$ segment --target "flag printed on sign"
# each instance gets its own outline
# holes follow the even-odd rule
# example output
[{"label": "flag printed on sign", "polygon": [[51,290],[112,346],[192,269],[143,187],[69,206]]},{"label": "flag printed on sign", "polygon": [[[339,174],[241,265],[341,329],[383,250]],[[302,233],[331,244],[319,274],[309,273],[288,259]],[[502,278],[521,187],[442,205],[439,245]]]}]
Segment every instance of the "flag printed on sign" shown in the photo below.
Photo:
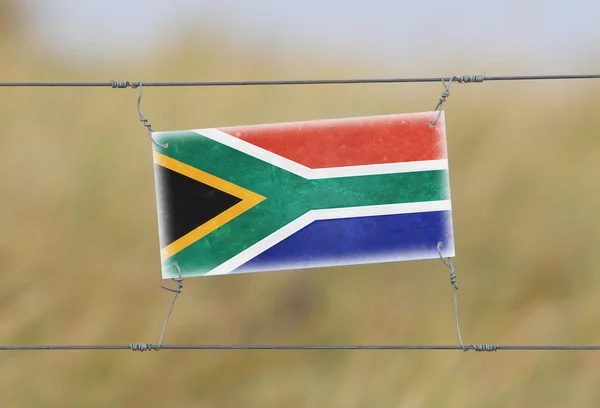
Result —
[{"label": "flag printed on sign", "polygon": [[443,242],[442,253],[444,257],[455,257],[444,114],[433,128],[428,124],[436,118],[437,112],[420,113],[391,115],[153,133],[153,139],[167,147],[154,146],[155,179],[163,279],[177,277],[176,261],[184,277],[202,276],[438,258],[437,243]]}]

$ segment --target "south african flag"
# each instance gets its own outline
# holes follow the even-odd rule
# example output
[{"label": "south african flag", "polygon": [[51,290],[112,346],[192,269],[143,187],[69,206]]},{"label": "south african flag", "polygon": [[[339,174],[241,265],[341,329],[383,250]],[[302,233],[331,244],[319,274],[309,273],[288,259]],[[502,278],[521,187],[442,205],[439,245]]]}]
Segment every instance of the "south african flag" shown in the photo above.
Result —
[{"label": "south african flag", "polygon": [[177,263],[186,277],[426,259],[438,257],[437,243],[443,242],[442,253],[444,257],[455,256],[444,118],[443,112],[435,127],[430,126],[437,112],[337,119],[152,133],[158,143],[168,143],[166,148],[154,146],[155,180],[163,278],[177,277],[173,262]]}]

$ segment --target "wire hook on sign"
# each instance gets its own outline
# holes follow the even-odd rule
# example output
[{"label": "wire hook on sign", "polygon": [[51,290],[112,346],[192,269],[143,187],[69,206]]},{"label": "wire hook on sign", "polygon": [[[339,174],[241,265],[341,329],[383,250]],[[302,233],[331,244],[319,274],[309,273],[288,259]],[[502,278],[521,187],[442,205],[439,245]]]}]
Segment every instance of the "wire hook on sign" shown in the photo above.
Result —
[{"label": "wire hook on sign", "polygon": [[438,112],[435,121],[429,123],[430,127],[435,126],[439,120],[441,115],[443,105],[450,94],[450,87],[453,81],[460,83],[479,83],[483,82],[486,78],[485,73],[481,75],[472,75],[454,76],[450,78],[446,85],[445,79],[442,78],[441,81],[445,88],[441,96],[437,105],[434,110]]},{"label": "wire hook on sign", "polygon": [[137,102],[137,106],[139,118],[140,122],[142,122],[143,126],[147,128],[149,138],[156,146],[164,148],[168,147],[168,143],[160,144],[155,141],[152,136],[153,130],[147,118],[144,117],[141,110],[141,102],[143,94],[143,84],[141,81],[137,83],[129,81],[117,81],[113,80],[111,83],[112,88],[124,89],[125,88],[130,87],[133,89],[139,87],[139,96]]},{"label": "wire hook on sign", "polygon": [[147,118],[144,117],[141,110],[141,101],[143,93],[143,85],[141,81],[139,83],[139,95],[137,105],[139,115],[139,119],[142,123],[147,129],[149,138],[156,146],[164,148],[168,147],[168,143],[162,144],[158,143],[154,140],[152,136],[153,130]]},{"label": "wire hook on sign", "polygon": [[440,240],[437,245],[437,250],[440,258],[444,265],[450,269],[450,282],[453,287],[454,303],[455,319],[456,323],[456,327],[458,338],[461,347],[465,352],[467,349],[464,345],[462,339],[460,331],[459,319],[458,310],[458,303],[457,294],[458,288],[457,284],[456,271],[454,267],[450,258],[448,258],[448,263],[444,259],[441,250],[443,244]]},{"label": "wire hook on sign", "polygon": [[440,118],[442,111],[442,109],[443,105],[447,98],[450,94],[450,87],[454,78],[455,77],[451,77],[447,85],[444,79],[441,80],[445,88],[439,100],[439,101],[434,110],[438,112],[437,115],[436,119],[432,122],[429,123],[430,127],[432,127],[436,125]]},{"label": "wire hook on sign", "polygon": [[163,340],[173,308],[178,296],[182,292],[183,284],[183,278],[180,267],[177,263],[172,263],[176,268],[178,272],[178,278],[170,278],[174,281],[178,283],[175,289],[171,288],[161,285],[163,289],[170,291],[174,293],[174,295],[167,314],[161,334],[157,345],[153,345],[148,343],[133,343],[128,346],[133,351],[137,351],[141,352],[154,350],[157,351],[161,349],[162,344]]},{"label": "wire hook on sign", "polygon": [[465,346],[462,339],[460,329],[458,307],[457,291],[458,291],[456,272],[455,268],[453,265],[450,257],[447,257],[448,261],[444,260],[441,250],[443,243],[440,241],[437,246],[437,250],[440,258],[444,265],[450,269],[450,282],[453,287],[454,303],[454,307],[456,327],[457,334],[460,345],[463,351],[474,350],[478,352],[489,352],[496,351],[500,348],[498,344],[472,344]]},{"label": "wire hook on sign", "polygon": [[181,292],[183,287],[183,279],[180,267],[177,263],[172,264],[177,268],[178,274],[178,278],[171,278],[177,283],[177,287],[174,289],[161,285],[162,288],[169,291],[174,292],[174,296],[169,309],[163,328],[159,341],[156,348],[157,352],[159,350],[162,344],[172,310],[176,300],[178,296]]}]

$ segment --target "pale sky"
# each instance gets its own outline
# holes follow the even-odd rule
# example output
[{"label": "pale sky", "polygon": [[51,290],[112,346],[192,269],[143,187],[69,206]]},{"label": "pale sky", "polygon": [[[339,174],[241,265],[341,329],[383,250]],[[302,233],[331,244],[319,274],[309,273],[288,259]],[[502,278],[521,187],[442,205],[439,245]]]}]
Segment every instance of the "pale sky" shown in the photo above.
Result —
[{"label": "pale sky", "polygon": [[279,53],[292,53],[299,48],[308,49],[317,54],[359,55],[378,63],[420,60],[424,56],[441,64],[444,60],[463,56],[478,62],[476,69],[517,60],[541,68],[543,72],[561,72],[569,69],[575,60],[599,61],[600,41],[600,0],[509,0],[494,2],[457,0],[453,1],[383,0],[303,0],[299,1],[263,0],[23,0],[32,13],[34,28],[32,32],[46,49],[59,51],[79,58],[93,58],[109,53],[126,53],[135,56],[135,50],[143,50],[158,41],[172,38],[186,27],[211,25],[249,47],[260,43],[262,38],[276,39]]}]

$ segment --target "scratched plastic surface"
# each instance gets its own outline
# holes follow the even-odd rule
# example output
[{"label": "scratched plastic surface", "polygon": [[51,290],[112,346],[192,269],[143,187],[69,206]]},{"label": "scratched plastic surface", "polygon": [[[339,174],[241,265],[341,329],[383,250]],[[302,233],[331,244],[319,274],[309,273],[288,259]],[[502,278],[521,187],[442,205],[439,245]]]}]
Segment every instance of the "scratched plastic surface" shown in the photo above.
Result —
[{"label": "scratched plastic surface", "polygon": [[437,244],[443,242],[443,256],[454,256],[454,248],[444,115],[433,128],[428,124],[437,117],[435,112],[338,119],[155,133],[154,138],[160,143],[168,142],[168,148],[154,147],[160,238],[164,278],[175,277],[173,262],[177,262],[185,276],[200,276],[426,259],[438,257]]}]

